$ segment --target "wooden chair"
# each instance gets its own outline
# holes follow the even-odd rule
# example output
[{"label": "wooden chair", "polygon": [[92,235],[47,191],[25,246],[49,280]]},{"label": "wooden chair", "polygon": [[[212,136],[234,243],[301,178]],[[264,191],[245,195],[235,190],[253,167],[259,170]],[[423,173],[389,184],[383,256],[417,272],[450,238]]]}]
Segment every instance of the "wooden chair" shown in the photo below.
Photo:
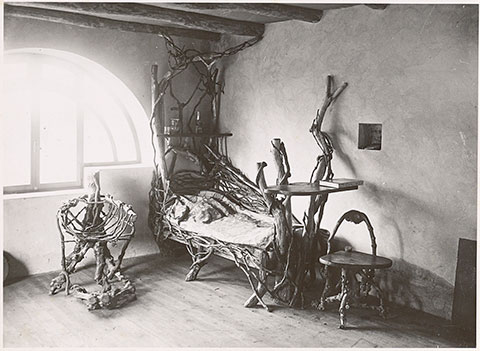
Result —
[{"label": "wooden chair", "polygon": [[[376,255],[376,243],[373,228],[368,218],[364,213],[354,210],[350,210],[341,216],[336,225],[327,242],[327,255],[320,257],[319,261],[326,266],[327,276],[325,286],[320,300],[319,309],[324,310],[325,302],[340,301],[339,313],[340,315],[340,328],[344,330],[346,319],[345,312],[350,306],[354,296],[357,300],[366,299],[372,287],[376,290],[379,298],[379,305],[373,307],[379,311],[381,316],[385,317],[384,297],[382,292],[378,285],[374,282],[374,269],[383,269],[391,267],[392,263],[390,259]],[[345,221],[352,222],[356,224],[365,223],[369,231],[371,242],[372,254],[358,252],[347,246],[344,251],[340,251],[331,253],[331,243],[340,226]],[[331,280],[328,273],[328,267],[336,267],[341,268],[341,289],[340,293],[334,296],[326,297],[330,289]],[[358,304],[363,307],[369,306],[364,303]]]},{"label": "wooden chair", "polygon": [[[97,171],[90,179],[91,193],[65,202],[59,209],[57,213],[57,226],[60,234],[61,254],[61,273],[50,282],[50,295],[54,295],[64,287],[67,295],[73,290],[73,295],[86,303],[89,310],[104,308],[111,309],[120,307],[136,298],[134,285],[121,271],[121,264],[127,248],[135,232],[135,222],[138,217],[131,206],[115,199],[110,195],[101,195],[99,174]],[[100,291],[88,292],[78,284],[70,285],[70,275],[74,273],[78,264],[83,260],[90,249],[94,251],[96,260],[95,281],[103,287]],[[111,251],[111,247],[116,245],[120,242],[124,242],[116,259]],[[73,251],[66,257],[65,243],[75,243]],[[115,277],[117,282],[113,281]]]}]

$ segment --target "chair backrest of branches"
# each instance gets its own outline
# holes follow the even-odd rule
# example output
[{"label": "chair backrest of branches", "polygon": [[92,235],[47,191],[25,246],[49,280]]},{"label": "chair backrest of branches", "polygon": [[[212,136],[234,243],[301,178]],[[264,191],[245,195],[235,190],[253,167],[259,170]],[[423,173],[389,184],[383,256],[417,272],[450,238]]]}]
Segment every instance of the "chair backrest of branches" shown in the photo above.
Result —
[{"label": "chair backrest of branches", "polygon": [[[134,235],[134,226],[137,216],[132,207],[118,200],[114,200],[111,195],[101,195],[94,202],[90,201],[87,195],[70,200],[59,208],[57,215],[57,223],[61,233],[71,235],[77,240],[113,241],[126,239]],[[90,216],[88,209],[90,205],[99,209],[96,220],[91,223],[87,217]]]},{"label": "chair backrest of branches", "polygon": [[365,213],[355,210],[350,210],[342,215],[337,222],[335,227],[327,242],[327,254],[331,253],[331,242],[335,236],[340,226],[344,221],[351,222],[355,224],[359,224],[364,222],[368,230],[370,236],[372,252],[372,256],[376,256],[376,250],[377,246],[373,228],[369,219]]}]

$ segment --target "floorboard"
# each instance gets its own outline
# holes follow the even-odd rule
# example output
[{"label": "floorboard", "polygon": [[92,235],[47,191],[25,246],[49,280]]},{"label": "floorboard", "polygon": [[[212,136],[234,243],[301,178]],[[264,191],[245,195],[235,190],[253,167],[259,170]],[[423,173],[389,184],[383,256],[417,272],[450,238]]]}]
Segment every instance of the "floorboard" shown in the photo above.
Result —
[{"label": "floorboard", "polygon": [[[117,310],[88,311],[83,303],[61,292],[54,296],[48,296],[49,281],[56,276],[55,272],[28,277],[4,286],[4,300],[3,333],[4,347],[245,347],[358,347],[362,348],[381,347],[414,347],[418,348],[439,347],[473,347],[474,343],[444,320],[404,308],[393,308],[390,318],[383,320],[372,311],[355,309],[348,310],[347,330],[338,330],[338,313],[334,305],[323,312],[308,308],[302,310],[276,305],[269,297],[265,300],[274,310],[270,313],[260,307],[248,309],[242,306],[251,293],[248,281],[232,262],[215,257],[201,271],[196,282],[184,282],[190,263],[190,257],[164,258],[157,256],[147,256],[125,261],[124,271],[133,281],[137,290],[137,300]],[[85,287],[89,290],[97,288],[93,282],[94,267],[85,267],[72,275],[72,281]]]}]

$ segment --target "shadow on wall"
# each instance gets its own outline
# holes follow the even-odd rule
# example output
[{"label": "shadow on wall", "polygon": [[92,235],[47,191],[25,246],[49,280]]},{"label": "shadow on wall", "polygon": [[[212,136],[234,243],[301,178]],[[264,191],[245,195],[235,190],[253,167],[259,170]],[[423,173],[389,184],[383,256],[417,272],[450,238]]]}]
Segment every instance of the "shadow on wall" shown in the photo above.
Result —
[{"label": "shadow on wall", "polygon": [[[6,286],[22,279],[30,273],[27,268],[23,263],[7,252],[4,251],[4,256],[8,263],[8,274],[5,280],[4,276],[4,286]],[[5,273],[5,267],[4,269],[4,275]]]},{"label": "shadow on wall", "polygon": [[[398,260],[393,260],[394,262],[391,268],[387,270],[375,270],[376,279],[384,293],[388,301],[392,301],[401,305],[405,305],[415,309],[422,310],[423,305],[422,298],[417,295],[416,291],[412,289],[413,283],[413,277],[425,277],[431,281],[436,280],[432,277],[428,277],[429,274],[432,275],[429,271],[423,270],[420,267],[412,265],[402,259]],[[346,246],[351,246],[352,244],[346,238],[340,237],[334,239],[332,243],[332,252],[343,251]],[[332,270],[332,276],[339,280],[340,276],[340,269]]]},{"label": "shadow on wall", "polygon": [[[378,273],[382,286],[390,301],[450,319],[453,297],[453,285],[443,278],[429,270],[408,262],[404,259],[405,251],[405,239],[410,238],[412,233],[405,233],[396,219],[396,214],[403,211],[402,209],[408,208],[408,213],[414,213],[428,221],[444,215],[433,211],[431,207],[419,200],[411,197],[402,192],[380,187],[367,183],[365,187],[368,193],[369,201],[373,202],[382,208],[383,217],[378,219],[382,227],[389,226],[397,239],[397,247],[399,259],[395,259],[392,268]],[[379,248],[386,244],[379,242]],[[412,241],[408,246],[416,246]]]},{"label": "shadow on wall", "polygon": [[[376,280],[384,293],[387,300],[399,305],[430,313],[447,319],[451,319],[451,311],[453,299],[453,285],[449,283],[444,279],[428,270],[400,259],[394,260],[391,269],[375,271]],[[335,238],[332,244],[332,252],[342,250],[351,243],[343,238]],[[331,276],[334,281],[339,281],[340,277],[340,269],[331,269]]]},{"label": "shadow on wall", "polygon": [[[396,252],[392,255],[393,265],[389,270],[377,270],[378,280],[389,301],[449,319],[451,318],[454,286],[445,279],[427,269],[411,263],[405,260],[405,251],[418,246],[413,240],[421,240],[422,236],[414,235],[420,233],[407,232],[402,228],[401,223],[396,214],[401,213],[410,213],[423,218],[427,221],[433,221],[440,216],[447,216],[448,214],[439,213],[423,202],[410,196],[403,192],[377,186],[367,182],[363,188],[368,197],[368,202],[381,209],[380,215],[366,214],[377,224],[374,228],[380,253],[385,252]],[[336,237],[332,246],[332,251],[343,250],[346,245],[355,246],[347,237]],[[389,228],[387,236],[379,236],[382,232],[382,228]],[[370,240],[366,236],[364,240]],[[426,250],[425,255],[430,254]]]},{"label": "shadow on wall", "polygon": [[[405,252],[404,235],[405,235],[396,219],[399,213],[413,214],[417,217],[421,217],[427,222],[430,218],[432,221],[436,218],[442,218],[448,214],[439,213],[437,209],[434,211],[430,205],[403,192],[394,190],[386,187],[380,187],[372,183],[366,183],[362,188],[367,191],[368,202],[375,204],[382,209],[381,213],[386,214],[376,221],[381,223],[383,227],[388,226],[394,229],[398,242],[398,257],[403,259]],[[414,242],[410,244],[414,247]]]},{"label": "shadow on wall", "polygon": [[[338,141],[344,138],[339,136],[346,136],[344,137],[350,140],[351,139],[345,131],[345,130],[341,123],[339,123],[340,115],[338,111],[338,106],[334,105],[331,110],[330,116],[325,117],[331,120],[329,129],[335,131],[334,133],[327,132],[332,138],[333,145],[334,149],[334,158],[340,159],[349,171],[356,177],[356,170],[353,163],[347,153],[342,150],[341,145]],[[355,139],[350,141],[355,145]]]},{"label": "shadow on wall", "polygon": [[[400,305],[408,306],[415,309],[424,311],[450,319],[453,297],[453,285],[449,283],[444,279],[435,274],[430,271],[400,259],[401,260],[394,260],[393,266],[389,270],[377,271],[377,275],[380,286],[387,296],[388,300]],[[418,292],[421,291],[421,296]]]}]

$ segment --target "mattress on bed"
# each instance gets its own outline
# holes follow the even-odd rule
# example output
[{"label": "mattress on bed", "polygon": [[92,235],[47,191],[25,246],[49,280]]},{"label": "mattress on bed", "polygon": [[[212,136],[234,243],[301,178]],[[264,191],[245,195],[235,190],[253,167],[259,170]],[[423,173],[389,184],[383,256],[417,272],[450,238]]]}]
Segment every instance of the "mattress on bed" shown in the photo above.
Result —
[{"label": "mattress on bed", "polygon": [[190,195],[178,196],[167,212],[167,216],[168,220],[176,224],[186,231],[194,232],[202,236],[213,238],[226,242],[251,246],[264,249],[273,239],[274,233],[274,222],[273,217],[263,214],[259,214],[242,208],[231,201],[224,196],[218,193],[210,191],[202,191],[197,195]]}]

